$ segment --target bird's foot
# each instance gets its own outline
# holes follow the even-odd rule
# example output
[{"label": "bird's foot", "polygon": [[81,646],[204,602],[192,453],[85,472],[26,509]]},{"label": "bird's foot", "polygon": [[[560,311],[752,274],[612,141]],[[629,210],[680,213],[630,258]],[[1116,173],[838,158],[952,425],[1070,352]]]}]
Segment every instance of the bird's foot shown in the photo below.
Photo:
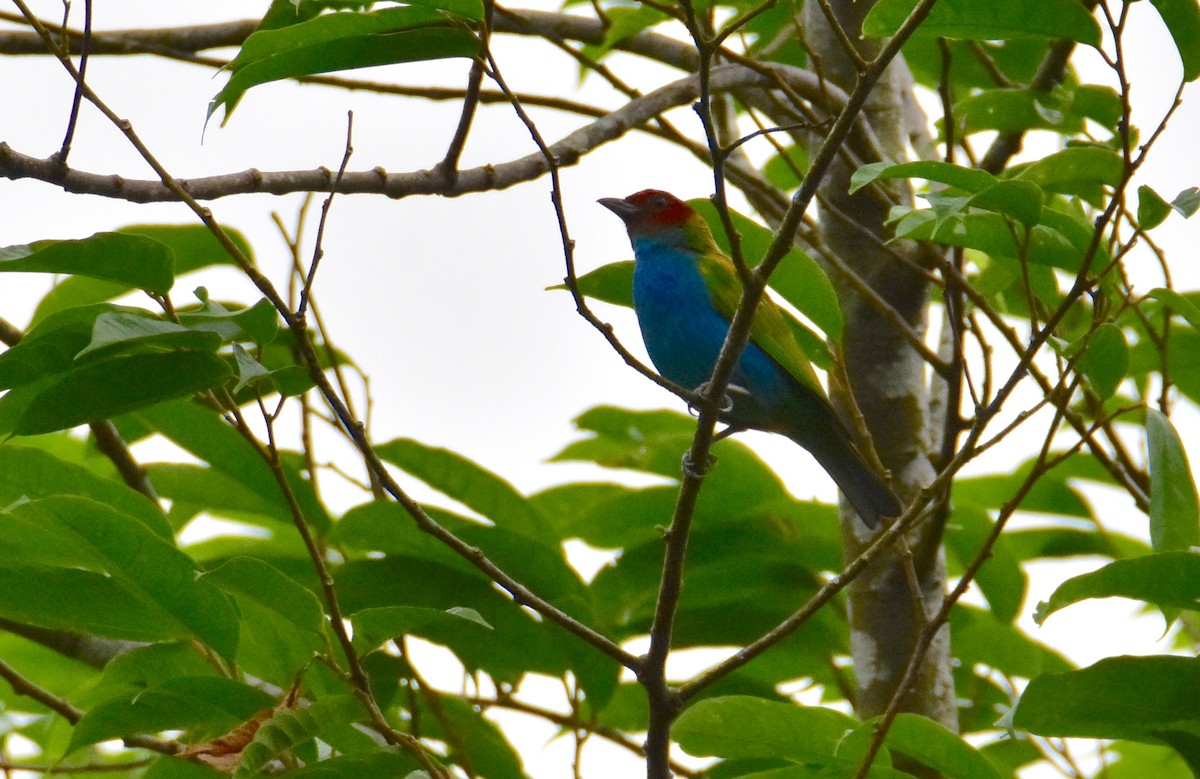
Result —
[{"label": "bird's foot", "polygon": [[[747,389],[735,384],[729,384],[726,388],[726,392],[722,396],[718,405],[717,410],[719,414],[724,415],[731,413],[734,407],[735,402],[738,397],[748,398],[751,394]],[[706,382],[694,390],[694,394],[701,396],[705,395],[709,391],[710,384]],[[689,403],[688,408],[691,413],[698,415],[698,411],[695,406]]]},{"label": "bird's foot", "polygon": [[682,469],[685,475],[690,478],[701,478],[706,475],[717,462],[717,458],[710,454],[706,456],[703,463],[698,464],[693,461],[690,448],[684,455],[682,459]]}]

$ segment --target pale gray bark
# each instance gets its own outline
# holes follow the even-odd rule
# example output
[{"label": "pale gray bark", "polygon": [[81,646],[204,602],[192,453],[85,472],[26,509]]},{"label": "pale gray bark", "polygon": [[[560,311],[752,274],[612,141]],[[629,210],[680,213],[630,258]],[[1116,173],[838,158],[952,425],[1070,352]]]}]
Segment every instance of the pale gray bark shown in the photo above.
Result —
[{"label": "pale gray bark", "polygon": [[[930,426],[926,366],[895,326],[846,284],[838,284],[847,325],[843,343],[843,356],[855,402],[882,462],[891,471],[898,494],[907,499],[932,480],[935,473],[927,450]],[[850,588],[851,649],[858,687],[856,708],[863,718],[882,713],[896,693],[928,615],[936,612],[945,595],[945,570],[940,523],[925,523],[907,537],[916,577],[906,574],[908,563],[899,550],[868,569]],[[852,169],[844,161],[835,165],[821,187],[820,226],[825,246],[868,282],[917,334],[925,332],[930,291],[924,278],[897,260],[897,251],[915,260],[917,253],[903,246],[883,246],[888,203],[865,189],[853,196],[846,194]],[[943,628],[934,640],[913,685],[903,700],[902,710],[923,714],[954,730],[957,723],[948,628]],[[885,156],[899,162],[906,157],[906,112],[911,103],[910,84],[902,62],[897,61],[873,93],[864,111]],[[854,66],[815,0],[805,3],[805,27],[808,45],[824,78],[849,91],[856,77]],[[860,38],[861,21],[874,3],[863,0],[830,0],[847,35],[866,60],[880,48],[878,42]],[[851,560],[869,541],[858,522],[844,522],[845,554]],[[912,192],[896,186],[889,192],[897,202],[909,202]],[[850,411],[843,388],[834,387],[835,403]],[[921,594],[917,599],[909,580],[918,582]],[[874,159],[856,150],[865,163]]]}]

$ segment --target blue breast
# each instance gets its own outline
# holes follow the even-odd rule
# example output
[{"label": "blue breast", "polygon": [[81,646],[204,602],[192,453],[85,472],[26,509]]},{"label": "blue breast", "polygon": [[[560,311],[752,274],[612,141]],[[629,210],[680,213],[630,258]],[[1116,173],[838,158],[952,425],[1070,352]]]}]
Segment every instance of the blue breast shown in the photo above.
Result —
[{"label": "blue breast", "polygon": [[[634,305],[647,351],[656,368],[663,376],[688,389],[698,388],[708,380],[729,328],[729,322],[715,310],[704,281],[693,258],[688,254],[653,241],[639,240],[634,245],[636,260],[633,285]],[[776,412],[784,411],[797,390],[796,382],[759,347],[750,343],[741,358],[730,383],[749,391],[754,400],[741,399],[727,420],[742,425],[770,429]]]}]

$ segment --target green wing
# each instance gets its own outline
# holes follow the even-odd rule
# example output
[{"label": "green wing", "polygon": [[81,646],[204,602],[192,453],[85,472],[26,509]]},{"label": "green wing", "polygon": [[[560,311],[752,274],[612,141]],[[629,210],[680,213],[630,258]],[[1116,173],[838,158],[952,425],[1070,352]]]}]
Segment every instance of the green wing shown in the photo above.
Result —
[{"label": "green wing", "polygon": [[[826,395],[806,354],[793,335],[785,319],[787,314],[768,297],[764,297],[754,318],[751,329],[751,340],[766,352],[795,379],[821,397]],[[713,246],[699,255],[699,266],[715,308],[726,319],[731,320],[740,301],[742,284],[731,261]]]}]

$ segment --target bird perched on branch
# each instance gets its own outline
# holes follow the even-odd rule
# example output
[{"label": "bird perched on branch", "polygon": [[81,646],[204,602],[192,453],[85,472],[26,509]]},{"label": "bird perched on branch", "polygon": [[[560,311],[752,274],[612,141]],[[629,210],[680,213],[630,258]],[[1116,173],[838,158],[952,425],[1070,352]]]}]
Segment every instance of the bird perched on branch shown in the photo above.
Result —
[{"label": "bird perched on branch", "polygon": [[[662,376],[688,389],[702,388],[709,380],[743,290],[733,262],[719,250],[705,221],[689,204],[661,190],[644,190],[624,198],[602,198],[598,202],[624,220],[634,251],[633,303],[648,354]],[[731,428],[722,435],[750,428],[785,435],[810,452],[833,479],[867,526],[877,528],[881,516],[898,516],[903,506],[875,468],[868,464],[830,404],[807,357],[792,334],[779,307],[764,296],[755,315],[748,344],[734,369],[719,416]]]}]

